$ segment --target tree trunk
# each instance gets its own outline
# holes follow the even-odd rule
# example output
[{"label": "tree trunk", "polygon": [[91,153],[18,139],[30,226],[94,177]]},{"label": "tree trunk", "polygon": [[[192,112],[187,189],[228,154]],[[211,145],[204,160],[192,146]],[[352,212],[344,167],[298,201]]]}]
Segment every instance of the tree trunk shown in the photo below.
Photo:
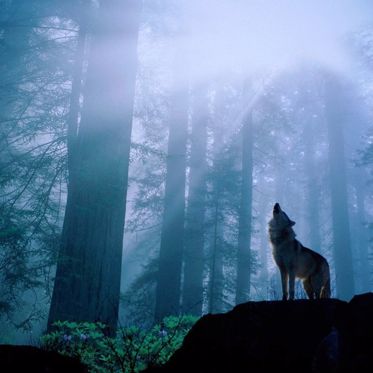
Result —
[{"label": "tree trunk", "polygon": [[164,208],[159,259],[159,267],[157,281],[155,317],[155,321],[161,321],[165,316],[178,314],[180,310],[182,255],[183,251],[184,239],[185,199],[186,163],[186,152],[188,105],[188,91],[185,85],[176,88],[172,98],[169,133],[167,163],[167,174],[166,178]]},{"label": "tree trunk", "polygon": [[359,269],[360,291],[362,293],[371,291],[369,256],[369,237],[367,227],[365,199],[366,195],[366,189],[364,184],[365,180],[361,172],[356,172],[354,180],[355,187],[357,211],[356,212],[356,247],[358,260],[360,264]]},{"label": "tree trunk", "polygon": [[242,132],[242,164],[241,195],[239,218],[238,249],[237,268],[236,299],[236,304],[248,301],[250,294],[251,258],[251,254],[250,250],[251,242],[251,224],[252,220],[251,216],[252,210],[252,189],[253,157],[253,135],[252,112],[249,112],[243,123]]},{"label": "tree trunk", "polygon": [[348,103],[342,98],[343,87],[335,76],[327,76],[325,85],[326,117],[328,130],[329,152],[330,176],[330,182],[332,213],[333,245],[336,277],[336,285],[337,297],[347,301],[354,295],[354,289],[352,259],[348,205],[347,183],[346,172],[346,163],[344,149],[344,140],[343,127],[346,121],[347,114],[344,109]]},{"label": "tree trunk", "polygon": [[194,102],[194,111],[192,119],[191,149],[190,164],[188,204],[186,218],[186,230],[184,254],[183,309],[183,313],[192,314],[198,316],[202,315],[203,289],[204,249],[205,197],[206,199],[206,159],[208,106],[206,89],[200,87],[195,89]]},{"label": "tree trunk", "polygon": [[209,292],[208,313],[218,313],[223,312],[223,283],[224,279],[223,274],[223,258],[221,238],[222,234],[222,228],[219,216],[219,207],[220,194],[219,187],[217,186],[214,193],[214,216],[213,237],[211,255],[209,283]]},{"label": "tree trunk", "polygon": [[69,180],[69,184],[73,176],[74,162],[78,132],[78,126],[80,110],[80,97],[82,93],[83,66],[85,58],[86,38],[86,26],[83,19],[80,23],[80,28],[78,33],[78,37],[75,58],[70,99],[70,107],[67,125],[67,138],[68,160]]},{"label": "tree trunk", "polygon": [[[264,289],[263,294],[265,299],[269,299],[269,284],[268,261],[268,257],[270,250],[270,246],[268,236],[268,222],[266,221],[267,213],[271,210],[272,206],[269,205],[268,197],[264,194],[260,192],[258,219],[260,238],[260,265],[261,269],[260,280],[263,285]],[[262,176],[258,185],[265,185]]]},{"label": "tree trunk", "polygon": [[49,317],[49,326],[56,320],[100,321],[108,325],[112,331],[116,328],[119,304],[121,263],[128,174],[129,157],[136,68],[136,52],[141,2],[136,0],[107,0],[100,3],[99,18],[92,28],[92,38],[81,121],[70,171],[70,180],[61,247],[58,260],[56,276]]},{"label": "tree trunk", "polygon": [[[223,145],[222,141],[223,135],[219,127],[216,123],[215,126],[213,136],[213,170],[212,193],[212,211],[211,211],[213,223],[213,235],[211,244],[210,255],[209,287],[208,310],[209,313],[219,313],[224,311],[224,295],[223,252],[223,232],[222,201],[223,197],[222,182],[222,175],[224,168],[221,152],[222,154]],[[218,109],[223,107],[223,97],[218,97],[216,104],[216,108]],[[214,120],[218,121],[218,117]]]},{"label": "tree trunk", "polygon": [[313,120],[310,120],[305,123],[304,137],[305,145],[305,168],[307,201],[306,206],[307,225],[309,226],[308,234],[310,247],[320,253],[321,246],[320,225],[320,217],[319,213],[320,209],[319,199],[320,191],[318,180],[317,169],[315,157],[315,146],[314,142],[315,132],[314,128],[315,124]]}]

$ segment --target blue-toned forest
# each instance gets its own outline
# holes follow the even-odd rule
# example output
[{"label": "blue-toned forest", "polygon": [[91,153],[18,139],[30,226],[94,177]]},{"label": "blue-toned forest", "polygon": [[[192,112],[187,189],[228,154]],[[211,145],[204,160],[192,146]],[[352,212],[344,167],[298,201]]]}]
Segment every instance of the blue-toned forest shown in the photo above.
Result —
[{"label": "blue-toned forest", "polygon": [[373,263],[373,2],[361,0],[0,0],[0,371],[35,363],[35,372],[83,371],[98,372],[214,372],[264,371],[278,367],[289,372],[368,372],[373,366],[373,327],[368,316],[373,308]]}]

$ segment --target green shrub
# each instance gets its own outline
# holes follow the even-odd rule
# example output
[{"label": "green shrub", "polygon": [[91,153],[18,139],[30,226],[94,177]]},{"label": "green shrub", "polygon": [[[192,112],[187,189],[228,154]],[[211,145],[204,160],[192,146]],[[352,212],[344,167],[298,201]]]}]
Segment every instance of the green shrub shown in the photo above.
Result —
[{"label": "green shrub", "polygon": [[149,330],[143,330],[138,327],[119,328],[116,338],[106,336],[104,332],[107,327],[102,323],[81,323],[62,321],[54,323],[54,331],[41,337],[41,348],[57,351],[62,354],[79,358],[82,362],[88,366],[91,372],[117,372],[132,373],[141,371],[147,367],[164,364],[170,357],[176,349],[180,347],[185,336],[198,318],[191,316],[183,316],[179,317],[171,316],[164,319],[162,323],[156,325]]}]

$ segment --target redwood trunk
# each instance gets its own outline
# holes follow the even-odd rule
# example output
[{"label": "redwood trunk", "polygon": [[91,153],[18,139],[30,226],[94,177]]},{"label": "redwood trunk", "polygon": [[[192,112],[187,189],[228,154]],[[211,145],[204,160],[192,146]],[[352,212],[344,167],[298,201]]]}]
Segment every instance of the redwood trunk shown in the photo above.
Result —
[{"label": "redwood trunk", "polygon": [[112,330],[116,328],[119,304],[121,265],[131,131],[136,69],[136,51],[140,8],[141,2],[134,0],[107,0],[100,3],[99,18],[92,28],[92,38],[82,114],[73,158],[70,170],[73,176],[68,190],[68,196],[61,247],[58,260],[56,276],[49,318],[49,325],[57,320],[98,321],[106,323]]},{"label": "redwood trunk", "polygon": [[206,169],[207,125],[208,116],[207,115],[207,93],[205,89],[199,88],[194,96],[194,110],[192,122],[191,147],[190,168],[188,203],[186,219],[186,233],[184,257],[183,307],[183,313],[192,314],[199,316],[202,314],[203,292],[204,247],[205,200],[206,198]]},{"label": "redwood trunk", "polygon": [[236,300],[236,304],[248,301],[250,294],[251,258],[250,246],[251,242],[251,224],[252,220],[251,216],[252,210],[252,184],[253,162],[253,134],[252,113],[250,112],[245,119],[242,129],[242,154],[241,187],[241,197],[239,217],[238,255],[237,268]]},{"label": "redwood trunk", "polygon": [[351,248],[350,227],[348,207],[347,179],[346,174],[346,164],[344,146],[344,137],[343,128],[346,123],[348,116],[345,110],[347,102],[343,95],[343,86],[335,76],[328,76],[326,80],[326,88],[325,92],[326,106],[326,115],[328,131],[329,149],[330,181],[332,212],[333,246],[336,277],[336,285],[337,297],[347,301],[354,295],[354,285]]}]

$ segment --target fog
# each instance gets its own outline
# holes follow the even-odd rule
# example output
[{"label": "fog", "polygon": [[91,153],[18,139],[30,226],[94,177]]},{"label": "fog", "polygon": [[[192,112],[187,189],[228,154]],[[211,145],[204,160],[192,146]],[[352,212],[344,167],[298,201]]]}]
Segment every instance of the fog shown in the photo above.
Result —
[{"label": "fog", "polygon": [[[304,245],[324,257],[330,267],[330,296],[346,300],[373,289],[373,109],[373,3],[369,0],[204,0],[65,1],[0,1],[0,196],[1,230],[6,233],[0,235],[0,323],[0,342],[37,344],[39,336],[57,320],[104,322],[112,332],[118,325],[135,326],[148,330],[167,316],[194,315],[225,312],[246,301],[280,300],[284,297],[278,263],[274,259],[274,246],[280,236],[270,241],[269,221],[274,218],[274,203],[279,203],[292,225],[297,240],[294,245]],[[310,297],[300,280],[296,280],[295,298]]]},{"label": "fog", "polygon": [[202,80],[238,72],[245,76],[266,71],[270,73],[293,67],[303,62],[325,65],[331,68],[345,71],[351,68],[351,57],[346,50],[347,39],[370,23],[371,2],[367,1],[319,1],[305,2],[287,1],[210,1],[199,2],[189,1],[184,6],[183,12],[180,16],[180,22],[176,27],[176,44],[189,52],[193,73]]},{"label": "fog", "polygon": [[[216,152],[228,152],[248,114],[252,111],[257,128],[254,138],[253,200],[251,246],[260,268],[265,262],[271,276],[278,276],[278,270],[272,258],[265,226],[257,225],[269,221],[272,215],[270,203],[283,202],[289,215],[298,221],[295,230],[300,241],[307,245],[314,243],[325,246],[332,245],[332,222],[322,210],[331,209],[329,192],[323,189],[329,186],[329,166],[324,163],[328,157],[328,134],[325,130],[324,75],[336,76],[351,94],[343,99],[350,103],[344,115],[352,119],[345,129],[345,158],[350,173],[359,161],[359,153],[369,127],[371,110],[367,102],[372,79],[366,56],[359,55],[363,49],[361,42],[369,44],[370,14],[373,5],[368,1],[316,1],[310,2],[288,1],[211,1],[197,2],[190,1],[178,4],[151,8],[158,17],[159,13],[170,27],[165,31],[149,25],[140,32],[139,49],[144,67],[155,73],[151,78],[158,87],[156,92],[178,92],[184,89],[191,89],[192,101],[196,90],[206,90],[210,106],[205,113],[209,118],[211,131],[220,133],[218,142],[213,134],[207,146],[211,165],[216,161]],[[141,220],[134,240],[148,243],[143,245],[129,239],[125,245],[129,263],[124,257],[123,289],[143,270],[135,264],[142,263],[148,245],[159,246],[159,230],[162,220],[151,214],[150,222],[146,224]],[[322,241],[314,238],[309,220],[313,218],[309,203],[316,203],[322,231]],[[144,126],[140,122],[134,126],[134,138],[141,144],[144,140]],[[275,143],[262,143],[261,136],[267,131],[271,137],[276,137]],[[259,291],[250,293],[254,300],[270,296]],[[189,130],[192,134],[195,107],[190,110]],[[308,178],[315,182],[315,192],[307,191]],[[262,266],[253,280],[260,282],[265,271]],[[348,204],[353,211],[356,207],[356,197],[350,196]],[[138,192],[135,185],[129,191],[135,200]],[[223,232],[236,241],[238,232]],[[207,258],[211,253],[211,244],[206,237]],[[222,218],[222,226],[236,224],[238,220],[227,222]],[[307,160],[309,150],[315,153],[315,160]],[[226,112],[218,105],[228,99]],[[140,97],[138,107],[147,106],[150,101],[142,102]],[[310,193],[317,194],[316,200],[309,202]],[[332,255],[327,250],[324,253],[332,263]],[[162,151],[167,152],[167,144],[163,142]],[[314,140],[308,149],[309,135]],[[315,161],[310,171],[304,168]],[[365,202],[367,209],[371,202],[369,197]],[[137,164],[132,170],[136,174],[139,170]],[[132,211],[131,197],[127,207]],[[151,131],[151,126],[145,125],[146,131]],[[188,201],[188,186],[185,195]],[[265,281],[280,281],[273,278]]]}]

